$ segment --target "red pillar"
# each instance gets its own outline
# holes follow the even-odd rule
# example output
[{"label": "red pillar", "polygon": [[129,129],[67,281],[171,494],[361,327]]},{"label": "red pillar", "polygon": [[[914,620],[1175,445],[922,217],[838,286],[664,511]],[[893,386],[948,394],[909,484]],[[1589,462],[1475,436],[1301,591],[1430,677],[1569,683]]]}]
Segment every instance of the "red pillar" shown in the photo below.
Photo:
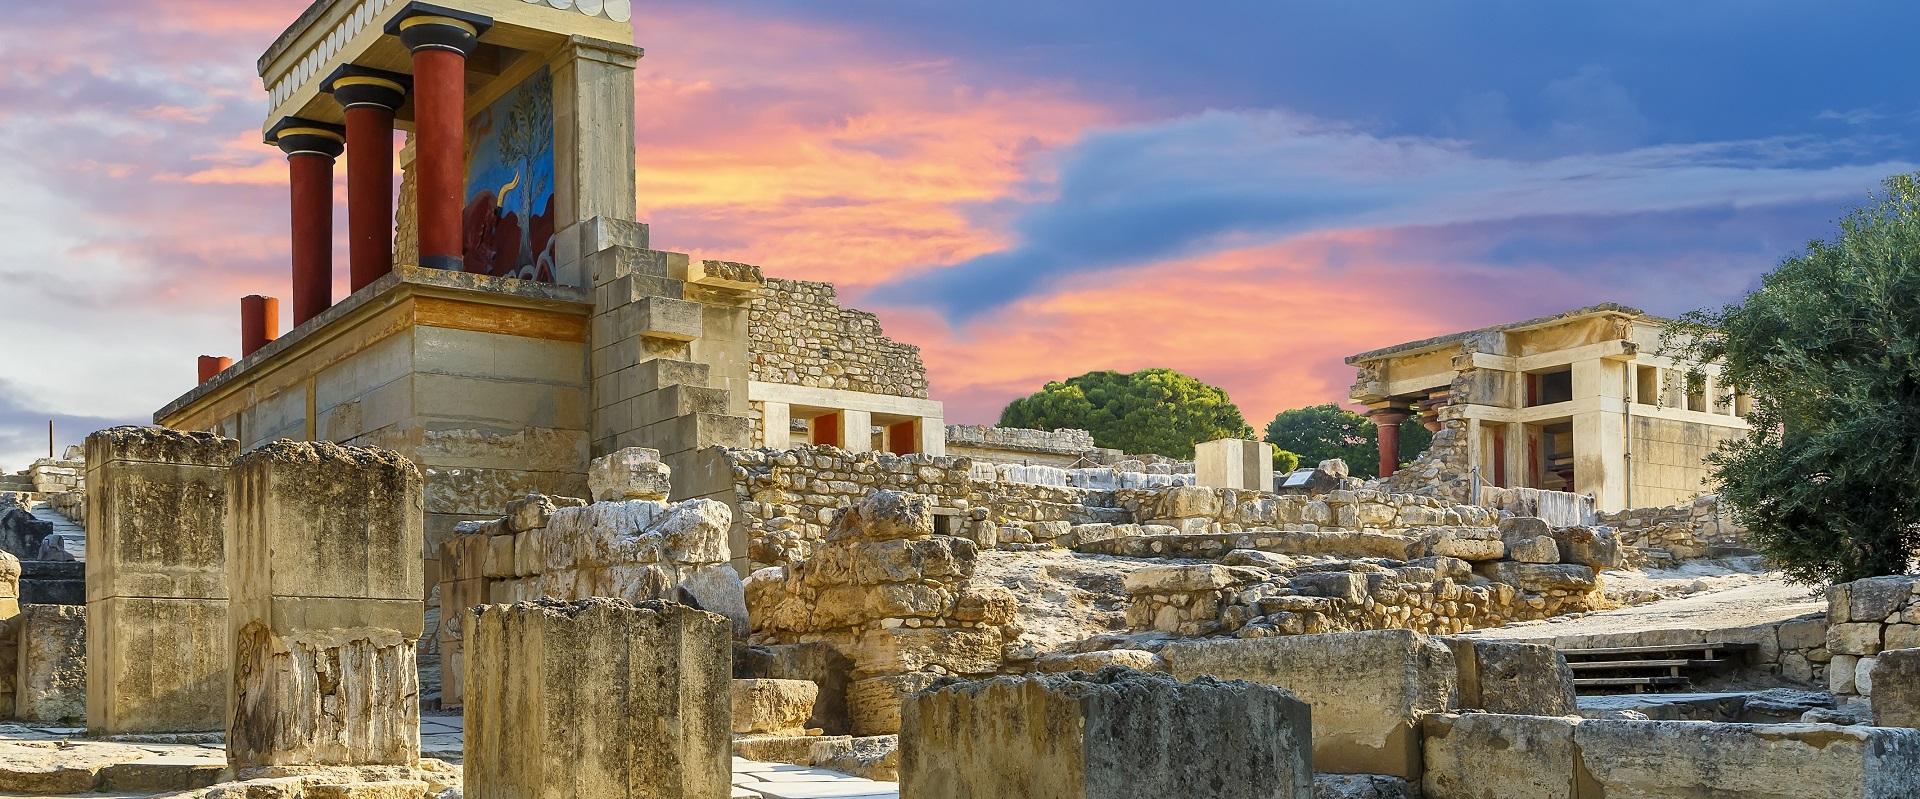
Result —
[{"label": "red pillar", "polygon": [[278,337],[279,312],[277,299],[258,295],[249,295],[241,299],[242,358],[247,357]]},{"label": "red pillar", "polygon": [[333,200],[333,173],[335,160],[342,152],[345,139],[340,127],[289,117],[276,125],[272,133],[273,142],[288,154],[291,194],[292,238],[292,298],[293,322],[296,327],[324,312],[331,305]]},{"label": "red pillar", "polygon": [[413,2],[393,18],[386,31],[397,34],[412,53],[414,76],[415,169],[421,267],[459,270],[463,268],[462,216],[465,188],[464,146],[466,89],[466,59],[478,45],[478,36],[490,26],[492,19]]},{"label": "red pillar", "polygon": [[232,365],[232,358],[202,355],[198,360],[198,368],[199,382],[204,384]]},{"label": "red pillar", "polygon": [[1388,407],[1372,410],[1366,415],[1376,424],[1379,455],[1379,476],[1383,478],[1392,476],[1396,472],[1399,456],[1399,441],[1400,425],[1412,415],[1407,409]]},{"label": "red pillar", "polygon": [[393,270],[393,133],[395,112],[404,104],[406,76],[347,65],[328,79],[321,89],[331,93],[344,108],[347,163],[350,291],[357,292]]}]

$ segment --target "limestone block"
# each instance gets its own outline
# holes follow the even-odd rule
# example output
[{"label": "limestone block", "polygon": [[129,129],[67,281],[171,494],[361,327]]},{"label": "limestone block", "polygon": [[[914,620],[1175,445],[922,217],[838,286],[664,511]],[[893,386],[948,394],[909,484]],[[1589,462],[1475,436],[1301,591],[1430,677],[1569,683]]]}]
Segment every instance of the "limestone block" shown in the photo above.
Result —
[{"label": "limestone block", "polygon": [[1460,707],[1498,714],[1564,716],[1578,714],[1572,672],[1565,659],[1555,647],[1548,645],[1445,637],[1444,641],[1454,654],[1460,687]]},{"label": "limestone block", "polygon": [[1509,543],[1544,536],[1551,536],[1553,531],[1551,526],[1542,519],[1535,517],[1511,516],[1499,521],[1497,528],[1500,537]]},{"label": "limestone block", "polygon": [[118,427],[93,433],[87,440],[90,501],[87,505],[88,548],[87,591],[89,600],[111,596],[201,598],[226,598],[226,541],[229,524],[227,472],[240,444],[208,433],[191,433],[158,428]]},{"label": "limestone block", "polygon": [[808,755],[808,762],[814,766],[866,779],[896,783],[899,778],[899,737],[895,735],[855,738],[814,739]]},{"label": "limestone block", "polygon": [[1624,563],[1624,555],[1617,538],[1611,529],[1600,527],[1573,527],[1553,530],[1550,536],[1555,540],[1562,562],[1588,567],[1595,571],[1620,568]]},{"label": "limestone block", "polygon": [[544,495],[530,494],[522,498],[506,504],[505,511],[505,527],[507,532],[518,533],[546,527],[550,518],[557,509],[553,501]]},{"label": "limestone block", "polygon": [[223,731],[230,669],[228,599],[193,599],[109,597],[88,604],[86,618],[88,648],[87,719],[89,730],[99,734]]},{"label": "limestone block", "polygon": [[1630,721],[1592,720],[1576,724],[1574,739],[1585,768],[1582,799],[1588,796],[1736,796],[1745,799],[1805,799],[1814,785],[1820,797],[1887,799],[1920,795],[1920,730],[1813,724],[1754,725],[1675,721]]},{"label": "limestone block", "polygon": [[940,679],[941,675],[924,672],[914,672],[855,681],[849,687],[846,699],[852,734],[859,736],[885,735],[898,733],[901,729],[900,709],[906,697],[925,689]]},{"label": "limestone block", "polygon": [[1909,649],[1920,648],[1920,625],[1903,623],[1888,625],[1883,630],[1882,650],[1888,650]]},{"label": "limestone block", "polygon": [[1876,688],[1870,697],[1874,726],[1920,728],[1920,649],[1887,650],[1879,655],[1870,678]]},{"label": "limestone block", "polygon": [[692,341],[701,337],[704,327],[704,307],[701,303],[656,296],[642,297],[632,305],[637,310],[632,318],[633,332],[647,338],[683,341]]},{"label": "limestone block", "polygon": [[1557,544],[1551,536],[1540,536],[1530,539],[1524,539],[1509,546],[1509,556],[1514,560],[1522,563],[1545,564],[1556,564],[1560,562],[1560,556]]},{"label": "limestone block", "polygon": [[1148,672],[1164,672],[1167,668],[1160,656],[1152,652],[1142,650],[1118,649],[1072,654],[1059,654],[1043,656],[1036,661],[1036,670],[1042,673],[1064,673],[1078,671],[1093,673],[1111,666],[1123,667]]},{"label": "limestone block", "polygon": [[732,625],[733,635],[744,639],[751,631],[744,584],[737,571],[732,566],[722,563],[697,569],[680,584],[680,588],[699,609],[726,617]]},{"label": "limestone block", "polygon": [[659,451],[638,447],[628,447],[603,457],[594,459],[589,463],[588,474],[589,491],[595,502],[619,501],[632,499],[663,501],[671,494],[671,469],[661,461]]},{"label": "limestone block", "polygon": [[1206,518],[1210,519],[1220,514],[1221,510],[1218,493],[1212,488],[1203,486],[1182,486],[1167,490],[1161,500],[1161,506],[1156,517],[1161,519]]},{"label": "limestone block", "polygon": [[[283,633],[262,622],[252,622],[238,631],[233,643],[233,691],[229,694],[227,751],[229,763],[237,767],[280,765],[411,765],[419,759],[419,691],[414,642],[418,628],[407,634],[395,629],[396,618],[386,625]],[[367,621],[372,614],[363,612],[351,614]],[[419,603],[413,603],[408,611],[419,613]]]},{"label": "limestone block", "polygon": [[1831,653],[1857,656],[1877,654],[1881,649],[1883,625],[1877,622],[1831,624],[1827,631],[1827,648]]},{"label": "limestone block", "polygon": [[1574,720],[1541,716],[1481,714],[1433,714],[1422,719],[1426,768],[1422,786],[1427,799],[1585,799],[1575,793],[1578,752],[1574,742]]},{"label": "limestone block", "polygon": [[1166,676],[1116,669],[1098,674],[1009,677],[946,686],[909,698],[903,708],[900,761],[901,794],[919,799],[972,799],[976,797],[1026,797],[1030,799],[1120,799],[1124,797],[1160,796],[1187,799],[1311,799],[1313,786],[1307,705],[1275,687],[1205,678],[1182,684]]},{"label": "limestone block", "polygon": [[825,537],[827,541],[858,540],[920,539],[933,537],[933,508],[925,496],[879,489],[852,506],[839,511]]},{"label": "limestone block", "polygon": [[15,716],[23,721],[80,723],[86,718],[87,678],[86,609],[80,606],[64,605],[24,605],[20,616],[15,687]]},{"label": "limestone block", "polygon": [[728,537],[732,521],[732,510],[728,504],[708,499],[701,499],[674,504],[656,529],[662,535],[666,558],[676,563],[694,565],[724,563],[731,559]]},{"label": "limestone block", "polygon": [[423,631],[422,477],[408,460],[388,451],[281,440],[236,458],[230,477],[233,527],[228,541],[232,674],[227,704],[227,758],[236,769],[253,766],[413,765],[419,756],[418,687],[414,642]]},{"label": "limestone block", "polygon": [[482,563],[482,576],[491,579],[508,579],[514,577],[514,557],[515,543],[513,535],[490,535],[480,538],[485,542],[486,550]]},{"label": "limestone block", "polygon": [[806,734],[806,723],[811,716],[818,696],[818,686],[811,682],[798,680],[736,679],[731,682],[731,729],[734,734],[759,734],[789,736],[802,736]]},{"label": "limestone block", "polygon": [[1236,640],[1184,641],[1168,645],[1160,652],[1173,676],[1186,680],[1204,674],[1226,679],[1243,679],[1283,687],[1314,707],[1314,764],[1318,771],[1336,773],[1377,773],[1417,780],[1421,767],[1418,716],[1458,706],[1458,677],[1452,652],[1440,641],[1405,629]]},{"label": "limestone block", "polygon": [[1233,576],[1227,567],[1211,564],[1193,565],[1151,566],[1127,574],[1123,581],[1124,590],[1130,595],[1161,593],[1189,593],[1219,590],[1235,584]]},{"label": "limestone block", "polygon": [[1196,480],[1199,486],[1254,491],[1273,491],[1273,462],[1272,445],[1261,441],[1234,439],[1223,439],[1197,444],[1195,448],[1195,466]]},{"label": "limestone block", "polygon": [[422,477],[409,461],[390,451],[344,447],[326,442],[298,442],[283,440],[270,443],[237,458],[231,474],[233,542],[229,547],[229,591],[237,606],[247,607],[235,620],[236,627],[267,616],[266,597],[315,597],[419,601],[424,595]]},{"label": "limestone block", "polygon": [[752,291],[765,285],[765,280],[760,267],[742,263],[706,260],[693,260],[688,264],[687,282],[737,291]]},{"label": "limestone block", "polygon": [[1855,691],[1862,696],[1871,697],[1874,691],[1872,679],[1872,675],[1878,660],[1878,657],[1861,657],[1855,665]]},{"label": "limestone block", "polygon": [[848,734],[852,727],[848,712],[848,693],[851,682],[852,661],[826,642],[745,648],[736,651],[735,677],[747,678],[805,680],[819,687],[814,712],[806,726],[821,729],[830,735]]},{"label": "limestone block", "polygon": [[1858,693],[1855,682],[1859,658],[1851,655],[1834,654],[1827,667],[1830,692],[1836,695],[1854,695]]},{"label": "limestone block", "polygon": [[1457,538],[1450,536],[1441,536],[1432,541],[1430,551],[1436,555],[1477,562],[1498,560],[1506,556],[1506,544],[1497,540],[1474,540]]},{"label": "limestone block", "polygon": [[1552,590],[1564,590],[1583,593],[1595,590],[1600,586],[1594,570],[1587,566],[1570,564],[1536,564],[1501,561],[1476,565],[1475,572],[1498,582],[1514,586],[1529,592],[1542,593]]},{"label": "limestone block", "polygon": [[1896,620],[1890,618],[1904,607],[1914,592],[1915,585],[1920,583],[1920,578],[1908,576],[1889,576],[1858,580],[1848,585],[1845,598],[1849,608],[1850,619],[1855,622],[1879,622]]},{"label": "limestone block", "polygon": [[860,640],[860,647],[853,656],[859,673],[878,675],[917,671],[936,666],[954,674],[965,675],[991,674],[998,670],[1002,661],[1002,635],[996,630],[969,628],[895,628],[868,631]]},{"label": "limestone block", "polygon": [[477,799],[561,797],[658,797],[662,799],[701,799],[727,796],[730,789],[730,633],[726,619],[681,605],[596,598],[574,602],[546,601],[486,607],[474,621],[468,649],[464,794]]}]

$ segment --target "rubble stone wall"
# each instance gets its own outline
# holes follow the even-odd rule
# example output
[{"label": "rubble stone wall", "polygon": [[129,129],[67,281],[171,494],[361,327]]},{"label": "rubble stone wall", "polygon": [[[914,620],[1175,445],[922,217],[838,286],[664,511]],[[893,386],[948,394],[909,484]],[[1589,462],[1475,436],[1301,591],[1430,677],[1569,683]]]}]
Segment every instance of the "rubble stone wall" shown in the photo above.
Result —
[{"label": "rubble stone wall", "polygon": [[874,314],[841,307],[832,283],[769,279],[753,298],[747,320],[753,349],[750,379],[763,382],[927,399],[928,383],[918,347],[888,340]]},{"label": "rubble stone wall", "polygon": [[1126,459],[1119,450],[1098,448],[1088,430],[1067,429],[1051,431],[983,425],[947,425],[946,430],[947,454],[955,456],[963,456],[994,463],[1014,463],[1066,467],[1094,464],[1110,464]]},{"label": "rubble stone wall", "polygon": [[1600,515],[1601,523],[1617,529],[1623,543],[1651,554],[1664,554],[1679,560],[1706,557],[1717,549],[1745,549],[1745,530],[1735,522],[1729,509],[1723,507],[1717,495],[1704,495],[1690,503],[1663,507],[1629,509]]},{"label": "rubble stone wall", "polygon": [[847,702],[855,735],[890,734],[898,731],[901,700],[944,676],[988,677],[1006,669],[1009,626],[1015,616],[1016,598],[1007,588],[972,584],[977,548],[970,539],[935,534],[932,497],[879,490],[837,516],[831,529],[803,560],[754,572],[746,582],[747,605],[752,608],[753,644],[759,646],[826,642],[853,661],[852,681]]}]

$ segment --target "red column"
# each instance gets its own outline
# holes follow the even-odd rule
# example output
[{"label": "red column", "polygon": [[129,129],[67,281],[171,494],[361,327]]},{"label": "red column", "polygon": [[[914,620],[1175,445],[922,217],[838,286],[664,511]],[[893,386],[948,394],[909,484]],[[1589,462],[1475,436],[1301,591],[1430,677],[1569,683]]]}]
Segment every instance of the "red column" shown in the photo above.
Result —
[{"label": "red column", "polygon": [[274,127],[273,142],[288,154],[291,194],[292,238],[292,298],[293,322],[296,327],[325,311],[331,304],[332,233],[333,219],[333,173],[335,160],[342,152],[345,139],[340,127],[290,117]]},{"label": "red column", "polygon": [[198,368],[199,382],[204,384],[232,365],[231,358],[203,355],[198,358]]},{"label": "red column", "polygon": [[1399,441],[1400,425],[1410,417],[1409,410],[1389,407],[1372,410],[1366,415],[1376,424],[1379,455],[1379,476],[1383,478],[1392,476],[1397,469],[1399,454]]},{"label": "red column", "polygon": [[348,163],[350,268],[350,291],[357,291],[392,271],[393,214],[392,153],[393,111],[375,106],[357,106],[346,109]]},{"label": "red column", "polygon": [[241,299],[242,358],[247,357],[278,337],[279,312],[277,299],[258,295],[249,295]]},{"label": "red column", "polygon": [[462,215],[465,189],[464,147],[466,88],[466,59],[478,45],[478,36],[492,23],[490,19],[414,2],[397,14],[386,30],[397,34],[412,53],[414,76],[415,171],[421,267],[459,270],[463,267]]}]

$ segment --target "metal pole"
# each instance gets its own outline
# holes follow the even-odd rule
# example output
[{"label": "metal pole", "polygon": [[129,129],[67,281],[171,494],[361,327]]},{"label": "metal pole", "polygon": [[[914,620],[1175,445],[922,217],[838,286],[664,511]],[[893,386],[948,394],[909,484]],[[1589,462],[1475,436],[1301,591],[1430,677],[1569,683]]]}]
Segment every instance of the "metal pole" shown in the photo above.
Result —
[{"label": "metal pole", "polygon": [[50,419],[48,423],[48,458],[51,459],[55,458],[55,433],[54,420]]}]

